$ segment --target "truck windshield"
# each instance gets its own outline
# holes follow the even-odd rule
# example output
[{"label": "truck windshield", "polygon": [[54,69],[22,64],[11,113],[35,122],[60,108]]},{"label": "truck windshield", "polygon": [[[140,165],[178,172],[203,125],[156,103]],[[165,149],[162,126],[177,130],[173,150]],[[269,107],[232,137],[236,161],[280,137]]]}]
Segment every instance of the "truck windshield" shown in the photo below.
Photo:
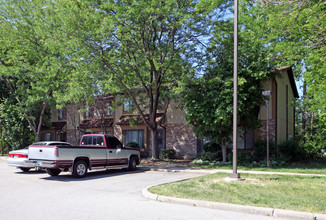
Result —
[{"label": "truck windshield", "polygon": [[84,136],[82,140],[81,145],[92,146],[104,146],[104,141],[102,136]]}]

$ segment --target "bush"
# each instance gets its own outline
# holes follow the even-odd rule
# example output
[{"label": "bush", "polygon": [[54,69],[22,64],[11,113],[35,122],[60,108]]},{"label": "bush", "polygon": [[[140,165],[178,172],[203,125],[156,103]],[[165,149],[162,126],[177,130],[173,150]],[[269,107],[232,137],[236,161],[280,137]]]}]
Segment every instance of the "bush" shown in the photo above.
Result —
[{"label": "bush", "polygon": [[164,159],[173,159],[176,153],[177,152],[173,149],[162,149],[160,153],[160,157]]},{"label": "bush", "polygon": [[[266,140],[258,140],[254,145],[254,151],[252,155],[252,159],[256,161],[261,161],[265,159],[266,159],[267,155]],[[272,158],[276,156],[277,154],[277,150],[276,146],[274,142],[270,141],[269,146],[270,158]]]},{"label": "bush", "polygon": [[311,156],[308,152],[306,152],[305,148],[302,147],[293,139],[290,140],[283,143],[279,145],[279,148],[280,154],[282,158],[286,158],[291,161],[296,161],[306,159]]},{"label": "bush", "polygon": [[208,142],[204,144],[203,147],[204,152],[217,152],[221,150],[220,145],[212,142]]},{"label": "bush", "polygon": [[210,162],[215,161],[220,161],[222,158],[222,152],[220,151],[216,151],[218,152],[204,152],[197,155],[197,159]]},{"label": "bush", "polygon": [[134,142],[130,142],[126,144],[126,147],[131,148],[139,148],[139,147],[138,143]]}]

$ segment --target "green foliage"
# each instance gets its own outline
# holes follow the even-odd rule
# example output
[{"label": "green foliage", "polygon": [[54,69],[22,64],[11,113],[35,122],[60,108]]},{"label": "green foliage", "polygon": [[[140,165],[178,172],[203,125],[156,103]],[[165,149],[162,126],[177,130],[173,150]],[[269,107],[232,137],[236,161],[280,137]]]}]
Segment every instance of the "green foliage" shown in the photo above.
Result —
[{"label": "green foliage", "polygon": [[220,149],[219,151],[211,152],[203,152],[197,155],[196,159],[204,161],[212,162],[213,161],[221,161],[222,159],[222,153]]},{"label": "green foliage", "polygon": [[219,145],[213,142],[208,142],[204,144],[203,147],[204,152],[216,152],[221,150],[219,149],[221,149]]},{"label": "green foliage", "polygon": [[126,147],[131,148],[139,148],[139,147],[138,143],[134,142],[130,142],[126,144]]},{"label": "green foliage", "polygon": [[10,105],[16,105],[15,109],[16,117],[27,121],[30,128],[34,133],[36,139],[38,139],[41,126],[46,107],[52,107],[56,104],[54,98],[66,88],[65,83],[65,77],[70,70],[69,66],[66,65],[67,57],[60,47],[59,32],[54,30],[60,24],[55,20],[51,20],[51,7],[52,1],[17,1],[9,0],[0,2],[1,17],[0,24],[0,72],[1,80],[5,82],[10,93],[17,102]]},{"label": "green foliage", "polygon": [[[180,94],[183,100],[183,106],[187,112],[186,120],[190,124],[194,125],[194,130],[197,136],[202,137],[206,137],[224,147],[229,141],[232,134],[233,102],[233,19],[219,20],[214,21],[214,28],[213,35],[210,40],[210,45],[207,51],[207,65],[202,76],[184,78],[183,84],[180,85],[181,89]],[[246,2],[242,2],[242,10],[240,14],[239,50],[238,93],[238,118],[246,128],[257,128],[260,124],[257,119],[260,106],[264,101],[262,94],[262,82],[266,80],[270,74],[267,68],[272,65],[269,59],[270,53],[270,48],[264,41],[267,34],[263,29],[266,25],[265,18],[260,10]]]},{"label": "green foliage", "polygon": [[[252,155],[252,157],[254,161],[261,161],[265,159],[266,159],[267,155],[267,141],[265,140],[258,140],[254,145],[254,151]],[[277,149],[276,144],[272,141],[270,141],[269,146],[270,158],[275,158],[277,155]]]},{"label": "green foliage", "polygon": [[161,158],[166,159],[173,159],[176,153],[177,152],[173,149],[162,149],[160,153]]}]

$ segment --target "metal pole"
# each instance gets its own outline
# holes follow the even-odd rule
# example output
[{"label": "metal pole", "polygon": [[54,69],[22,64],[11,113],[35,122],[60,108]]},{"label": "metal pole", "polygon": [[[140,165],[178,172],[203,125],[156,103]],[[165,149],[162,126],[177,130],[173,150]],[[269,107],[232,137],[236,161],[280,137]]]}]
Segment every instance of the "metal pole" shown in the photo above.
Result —
[{"label": "metal pole", "polygon": [[230,174],[230,178],[240,178],[240,176],[237,172],[237,125],[238,105],[238,76],[238,0],[235,0],[234,5],[234,85],[233,106],[233,173]]},{"label": "metal pole", "polygon": [[267,134],[267,168],[271,167],[270,166],[269,161],[269,100],[265,101],[267,102],[267,120],[266,124],[267,122],[266,128],[267,126],[266,130]]}]

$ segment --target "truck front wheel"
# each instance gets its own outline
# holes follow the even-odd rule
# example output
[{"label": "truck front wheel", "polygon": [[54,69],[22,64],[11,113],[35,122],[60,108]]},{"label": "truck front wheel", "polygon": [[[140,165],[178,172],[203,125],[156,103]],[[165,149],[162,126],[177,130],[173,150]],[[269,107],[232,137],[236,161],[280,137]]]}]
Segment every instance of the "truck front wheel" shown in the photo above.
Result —
[{"label": "truck front wheel", "polygon": [[77,178],[81,178],[85,176],[87,174],[87,170],[88,168],[87,164],[84,160],[81,160],[77,161],[74,165],[72,175]]},{"label": "truck front wheel", "polygon": [[59,169],[53,169],[47,168],[46,170],[49,175],[52,176],[58,176],[60,174],[61,170]]}]

